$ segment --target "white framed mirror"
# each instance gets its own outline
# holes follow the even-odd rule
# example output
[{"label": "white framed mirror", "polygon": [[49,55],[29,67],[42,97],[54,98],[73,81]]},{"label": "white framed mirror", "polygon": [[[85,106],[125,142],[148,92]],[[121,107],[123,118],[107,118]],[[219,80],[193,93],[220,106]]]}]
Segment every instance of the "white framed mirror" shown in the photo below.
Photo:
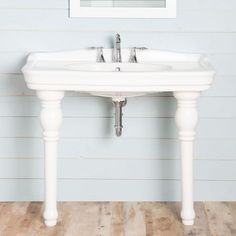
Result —
[{"label": "white framed mirror", "polygon": [[176,18],[176,0],[70,0],[70,17],[96,17],[117,18]]}]

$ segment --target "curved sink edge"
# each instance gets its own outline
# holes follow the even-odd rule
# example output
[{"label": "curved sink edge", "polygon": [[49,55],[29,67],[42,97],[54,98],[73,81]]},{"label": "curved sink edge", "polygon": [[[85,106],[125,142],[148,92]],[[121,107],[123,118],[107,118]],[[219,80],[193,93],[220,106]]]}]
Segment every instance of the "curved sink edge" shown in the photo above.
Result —
[{"label": "curved sink edge", "polygon": [[108,93],[104,92],[89,92],[87,93],[93,96],[103,97],[115,99],[120,98],[124,98],[139,97],[144,96],[148,94],[152,94],[156,92],[109,92],[111,93],[107,92]]}]

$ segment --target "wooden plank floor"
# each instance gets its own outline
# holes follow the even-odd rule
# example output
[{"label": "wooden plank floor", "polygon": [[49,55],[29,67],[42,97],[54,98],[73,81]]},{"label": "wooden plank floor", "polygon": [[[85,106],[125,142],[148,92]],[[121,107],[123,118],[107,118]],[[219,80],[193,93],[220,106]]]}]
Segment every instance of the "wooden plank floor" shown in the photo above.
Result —
[{"label": "wooden plank floor", "polygon": [[59,216],[58,226],[51,228],[45,227],[41,219],[43,207],[42,203],[28,202],[20,202],[6,203],[0,203],[0,236],[94,236],[183,236],[187,235],[192,236],[236,236],[236,202],[217,202],[195,203],[196,217],[196,221],[194,226],[182,226],[179,215],[180,209],[180,203],[142,202],[106,202],[102,203],[90,202],[66,202],[58,204]]}]

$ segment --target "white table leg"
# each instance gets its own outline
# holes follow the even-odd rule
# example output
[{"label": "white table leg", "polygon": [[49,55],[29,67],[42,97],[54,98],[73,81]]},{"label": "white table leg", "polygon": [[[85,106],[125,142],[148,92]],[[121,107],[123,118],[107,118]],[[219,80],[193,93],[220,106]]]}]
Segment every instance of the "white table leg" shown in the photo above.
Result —
[{"label": "white table leg", "polygon": [[57,157],[57,147],[59,136],[59,129],[61,125],[62,121],[62,114],[60,106],[61,101],[64,95],[64,91],[37,91],[37,95],[41,101],[42,107],[41,114],[40,119],[41,117],[41,123],[43,130],[44,143],[45,145],[44,151],[45,155],[45,205],[43,217],[46,225],[50,227],[56,225],[57,221],[58,214],[57,209]]},{"label": "white table leg", "polygon": [[197,124],[198,116],[196,107],[197,99],[201,93],[197,92],[175,92],[174,95],[177,100],[176,123],[179,130],[179,137],[181,144],[181,150],[182,172],[182,208],[181,215],[182,221],[184,225],[193,225],[194,223],[195,214],[193,204],[193,143],[195,136],[195,129]]}]

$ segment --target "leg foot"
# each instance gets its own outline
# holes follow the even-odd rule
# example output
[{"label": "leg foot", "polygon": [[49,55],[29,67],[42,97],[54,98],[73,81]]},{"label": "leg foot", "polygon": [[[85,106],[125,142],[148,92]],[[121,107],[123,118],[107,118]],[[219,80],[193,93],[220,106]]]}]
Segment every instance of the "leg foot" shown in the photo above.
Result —
[{"label": "leg foot", "polygon": [[191,226],[194,225],[194,220],[183,220],[182,218],[182,223],[187,226]]},{"label": "leg foot", "polygon": [[52,227],[56,225],[57,224],[57,220],[45,220],[44,222],[47,227]]},{"label": "leg foot", "polygon": [[46,197],[45,202],[45,206],[43,215],[44,221],[46,226],[51,227],[56,225],[57,223],[58,214],[57,210],[57,206],[56,201],[54,196],[54,202],[50,201],[52,202],[46,201],[48,200]]},{"label": "leg foot", "polygon": [[[188,211],[184,212],[182,209],[181,213],[182,223],[185,225],[192,225],[194,224],[195,214],[193,207],[193,206],[190,208],[189,206]],[[192,210],[190,209],[192,208]]]}]

